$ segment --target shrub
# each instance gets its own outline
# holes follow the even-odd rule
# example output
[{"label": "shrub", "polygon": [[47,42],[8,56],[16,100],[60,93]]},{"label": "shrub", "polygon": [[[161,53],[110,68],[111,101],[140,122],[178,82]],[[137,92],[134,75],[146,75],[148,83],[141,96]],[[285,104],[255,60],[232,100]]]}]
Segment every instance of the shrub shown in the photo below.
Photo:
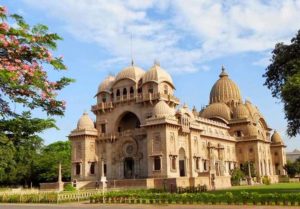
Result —
[{"label": "shrub", "polygon": [[235,186],[238,185],[240,185],[240,181],[245,177],[245,175],[240,169],[236,168],[232,170],[231,173],[231,184]]},{"label": "shrub", "polygon": [[64,190],[65,191],[76,191],[76,189],[73,185],[72,187],[72,184],[69,183],[65,185]]},{"label": "shrub", "polygon": [[264,176],[262,180],[262,183],[266,185],[270,185],[271,183],[271,181],[269,177],[268,176]]}]

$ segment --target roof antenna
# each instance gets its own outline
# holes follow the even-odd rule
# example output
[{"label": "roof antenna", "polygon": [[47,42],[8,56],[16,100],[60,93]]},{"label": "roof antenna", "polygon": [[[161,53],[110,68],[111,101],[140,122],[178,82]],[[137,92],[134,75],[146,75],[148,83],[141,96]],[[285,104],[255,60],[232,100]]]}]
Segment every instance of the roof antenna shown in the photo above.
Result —
[{"label": "roof antenna", "polygon": [[132,41],[133,43],[132,32],[131,35],[130,46],[131,60],[131,64],[133,67],[134,63],[133,56],[133,52]]}]

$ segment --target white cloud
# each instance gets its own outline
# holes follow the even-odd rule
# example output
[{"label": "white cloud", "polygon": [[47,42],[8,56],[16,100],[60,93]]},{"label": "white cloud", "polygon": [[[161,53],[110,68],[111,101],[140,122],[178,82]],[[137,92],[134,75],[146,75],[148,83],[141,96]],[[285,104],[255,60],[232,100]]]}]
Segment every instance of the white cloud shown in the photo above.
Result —
[{"label": "white cloud", "polygon": [[[60,18],[68,31],[80,40],[95,43],[108,51],[112,58],[105,62],[106,66],[130,59],[130,37],[133,33],[133,50],[136,63],[146,66],[150,65],[154,59],[159,59],[163,67],[174,72],[192,72],[203,69],[205,62],[233,53],[248,52],[264,52],[273,48],[276,42],[289,40],[300,27],[300,0],[275,0],[270,2],[259,0],[244,1],[202,0],[190,0],[186,1],[178,0],[161,1],[157,0],[113,0],[109,1],[95,0],[23,0],[31,6],[40,9],[55,18]],[[186,48],[185,43],[195,42],[194,46]]]}]

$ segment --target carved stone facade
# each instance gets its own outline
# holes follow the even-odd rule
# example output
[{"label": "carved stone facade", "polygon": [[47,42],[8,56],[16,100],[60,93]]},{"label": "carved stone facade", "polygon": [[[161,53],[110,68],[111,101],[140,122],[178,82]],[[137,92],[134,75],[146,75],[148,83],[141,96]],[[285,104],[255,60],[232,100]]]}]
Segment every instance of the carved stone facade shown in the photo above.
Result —
[{"label": "carved stone facade", "polygon": [[261,113],[249,100],[243,103],[239,89],[223,68],[218,80],[213,87],[210,94],[210,104],[199,112],[195,108],[191,110],[185,105],[179,107],[179,99],[174,96],[175,88],[171,76],[156,63],[152,68],[146,72],[133,65],[122,70],[116,77],[110,76],[101,83],[96,94],[97,104],[92,107],[92,111],[96,116],[96,122],[92,121],[86,112],[79,120],[76,129],[72,131],[69,137],[72,143],[72,179],[77,181],[81,185],[97,186],[102,175],[107,176],[108,186],[136,186],[140,187],[185,186],[197,186],[204,183],[211,188],[222,188],[230,186],[230,171],[244,163],[253,163],[258,181],[264,176],[269,176],[273,182],[277,181],[279,175],[284,175],[285,154],[284,150],[285,146],[277,132],[271,137],[270,129]]}]

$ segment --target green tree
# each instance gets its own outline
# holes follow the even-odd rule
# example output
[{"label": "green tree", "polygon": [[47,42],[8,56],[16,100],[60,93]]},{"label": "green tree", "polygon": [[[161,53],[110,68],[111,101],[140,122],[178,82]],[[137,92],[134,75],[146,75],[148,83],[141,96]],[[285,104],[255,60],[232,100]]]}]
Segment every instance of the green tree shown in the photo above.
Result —
[{"label": "green tree", "polygon": [[[47,26],[39,24],[32,27],[26,23],[22,17],[16,14],[9,14],[4,6],[0,6],[0,184],[28,184],[35,180],[34,166],[43,146],[43,140],[37,135],[46,129],[55,127],[55,121],[52,119],[46,119],[32,118],[30,112],[35,109],[39,109],[47,113],[48,116],[63,115],[65,110],[65,102],[57,98],[58,92],[74,81],[66,77],[62,77],[57,80],[50,80],[48,74],[49,70],[54,70],[59,71],[66,70],[62,57],[53,56],[52,51],[56,50],[57,42],[62,39],[55,33],[49,33]],[[18,103],[23,108],[15,108]]]},{"label": "green tree", "polygon": [[290,137],[295,136],[300,133],[300,106],[299,108],[300,100],[300,36],[300,29],[295,37],[291,39],[291,44],[277,43],[272,53],[271,64],[267,68],[265,73],[263,76],[266,78],[265,85],[271,90],[273,97],[280,98],[284,105],[285,117],[288,123],[287,133]]},{"label": "green tree", "polygon": [[[7,164],[7,162],[11,162],[5,167],[6,172],[4,173],[7,175],[4,182],[0,182],[6,184],[19,184],[28,185],[34,180],[33,169],[34,162],[37,158],[37,154],[41,149],[43,145],[43,140],[37,134],[45,130],[46,129],[55,127],[54,120],[52,119],[46,119],[32,118],[30,112],[23,112],[23,114],[10,119],[0,119],[0,146],[1,152],[7,153],[7,155],[0,159],[0,164]],[[13,156],[11,160],[11,156]]]},{"label": "green tree", "polygon": [[43,148],[36,161],[34,166],[35,168],[35,174],[37,182],[53,182],[57,181],[58,177],[58,164],[61,163],[62,169],[62,175],[63,181],[70,181],[71,177],[71,146],[69,141],[59,141],[48,145]]},{"label": "green tree", "polygon": [[[247,176],[249,176],[249,166],[248,168],[249,164],[248,166],[249,163],[248,162],[244,162],[246,163],[241,164],[240,170]],[[253,162],[250,162],[250,166],[251,177],[256,177],[256,170]]]},{"label": "green tree", "polygon": [[240,168],[236,168],[232,170],[231,173],[231,181],[232,185],[240,185],[240,181],[244,178],[245,178],[245,176],[244,172],[239,169]]}]

